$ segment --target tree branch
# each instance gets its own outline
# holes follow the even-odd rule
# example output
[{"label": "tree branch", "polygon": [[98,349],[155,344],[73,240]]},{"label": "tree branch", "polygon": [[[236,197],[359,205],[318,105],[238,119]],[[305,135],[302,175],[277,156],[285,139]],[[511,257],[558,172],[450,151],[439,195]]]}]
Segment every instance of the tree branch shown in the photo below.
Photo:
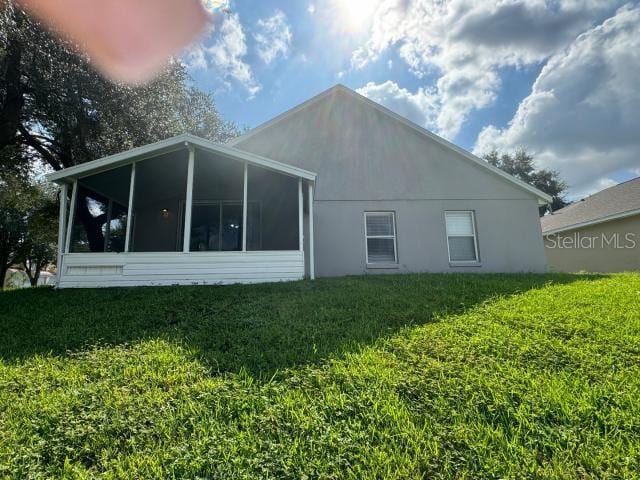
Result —
[{"label": "tree branch", "polygon": [[22,138],[27,145],[37,151],[50,166],[55,170],[62,170],[61,162],[44,146],[21,124],[18,129]]}]

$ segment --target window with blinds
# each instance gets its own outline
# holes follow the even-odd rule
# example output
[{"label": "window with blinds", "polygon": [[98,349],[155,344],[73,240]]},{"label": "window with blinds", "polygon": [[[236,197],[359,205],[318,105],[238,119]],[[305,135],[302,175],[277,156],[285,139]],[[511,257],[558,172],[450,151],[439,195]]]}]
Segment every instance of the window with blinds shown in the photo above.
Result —
[{"label": "window with blinds", "polygon": [[396,234],[395,216],[394,212],[365,212],[366,242],[366,246],[367,264],[397,263]]},{"label": "window with blinds", "polygon": [[445,213],[449,258],[449,262],[478,262],[477,240],[475,228],[474,212],[470,211],[450,211]]}]

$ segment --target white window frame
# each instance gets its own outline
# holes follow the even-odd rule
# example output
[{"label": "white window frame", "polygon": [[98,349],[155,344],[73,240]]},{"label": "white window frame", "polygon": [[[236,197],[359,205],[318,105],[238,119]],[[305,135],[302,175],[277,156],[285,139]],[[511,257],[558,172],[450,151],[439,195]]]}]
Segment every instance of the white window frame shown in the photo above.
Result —
[{"label": "white window frame", "polygon": [[[475,211],[471,210],[447,210],[445,213],[445,232],[447,244],[448,259],[450,264],[455,265],[476,265],[480,264],[480,259],[479,254],[477,232],[476,226]],[[466,213],[471,215],[471,222],[474,242],[475,260],[452,260],[451,258],[449,240],[450,237],[457,237],[468,238],[470,235],[449,235],[447,221],[447,216],[450,214],[459,214],[461,213]]]},{"label": "white window frame", "polygon": [[[365,252],[365,259],[367,267],[375,267],[394,266],[398,264],[397,234],[396,211],[365,211],[364,214]],[[369,262],[368,243],[369,238],[394,239],[394,262]],[[393,223],[393,235],[367,235],[367,217],[370,215],[388,215],[391,214]]]}]

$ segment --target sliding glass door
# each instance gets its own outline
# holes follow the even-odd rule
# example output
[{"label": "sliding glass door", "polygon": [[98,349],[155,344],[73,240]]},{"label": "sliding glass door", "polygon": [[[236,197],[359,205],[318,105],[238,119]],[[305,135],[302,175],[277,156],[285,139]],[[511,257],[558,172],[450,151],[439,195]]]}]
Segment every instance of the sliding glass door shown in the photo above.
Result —
[{"label": "sliding glass door", "polygon": [[194,204],[192,214],[191,240],[190,251],[219,251],[221,238],[220,231],[220,204]]},{"label": "sliding glass door", "polygon": [[236,204],[222,204],[221,213],[221,251],[242,251],[242,235],[243,213],[242,203]]},{"label": "sliding glass door", "polygon": [[193,205],[190,251],[194,252],[199,251],[242,251],[242,221],[243,210],[241,202],[198,202]]}]

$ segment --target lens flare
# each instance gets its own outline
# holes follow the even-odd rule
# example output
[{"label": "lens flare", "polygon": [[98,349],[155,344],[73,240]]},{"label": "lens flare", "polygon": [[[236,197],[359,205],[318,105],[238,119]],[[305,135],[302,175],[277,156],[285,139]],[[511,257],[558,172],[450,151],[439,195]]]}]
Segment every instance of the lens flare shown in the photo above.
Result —
[{"label": "lens flare", "polygon": [[369,25],[374,14],[380,2],[379,0],[334,0],[343,22],[348,29],[354,31],[360,31],[366,29]]},{"label": "lens flare", "polygon": [[211,13],[217,13],[226,12],[230,10],[230,4],[229,0],[203,0],[203,4],[206,10]]}]

